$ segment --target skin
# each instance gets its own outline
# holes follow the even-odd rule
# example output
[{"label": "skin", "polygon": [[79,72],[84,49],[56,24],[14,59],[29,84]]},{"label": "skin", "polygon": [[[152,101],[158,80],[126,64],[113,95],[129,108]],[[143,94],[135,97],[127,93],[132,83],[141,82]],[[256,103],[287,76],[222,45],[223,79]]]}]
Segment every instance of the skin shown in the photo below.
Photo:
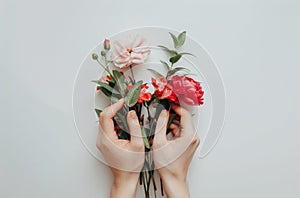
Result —
[{"label": "skin", "polygon": [[[144,159],[144,146],[140,126],[135,111],[130,111],[127,116],[127,120],[131,136],[131,140],[119,140],[114,129],[113,118],[118,110],[120,110],[124,104],[124,99],[121,100],[103,110],[100,116],[100,132],[97,142],[97,146],[103,155],[112,172],[114,179],[111,189],[110,198],[126,197],[131,198],[136,197],[136,193],[139,177],[139,173],[143,167]],[[169,113],[165,110],[162,111],[158,120],[152,147],[153,151],[153,159],[159,174],[162,179],[165,191],[168,198],[179,197],[183,198],[190,197],[186,178],[189,166],[195,152],[200,143],[193,126],[191,114],[183,108],[178,106],[173,106],[174,111],[181,117],[180,123],[180,127],[174,124],[170,126],[173,136],[172,140],[168,140],[166,136],[166,132]]]}]

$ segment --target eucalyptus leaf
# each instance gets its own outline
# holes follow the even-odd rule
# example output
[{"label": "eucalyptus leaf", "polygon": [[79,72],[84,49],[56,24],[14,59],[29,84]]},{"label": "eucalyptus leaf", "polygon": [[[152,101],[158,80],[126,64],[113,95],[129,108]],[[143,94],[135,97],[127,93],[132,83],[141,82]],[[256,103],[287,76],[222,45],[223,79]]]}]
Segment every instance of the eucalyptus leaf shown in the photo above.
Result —
[{"label": "eucalyptus leaf", "polygon": [[178,41],[177,37],[173,34],[170,32],[168,33],[171,35],[173,42],[175,48],[177,49],[179,44]]},{"label": "eucalyptus leaf", "polygon": [[159,77],[163,77],[165,76],[155,70],[151,69],[146,69],[148,70],[155,74],[155,75]]},{"label": "eucalyptus leaf", "polygon": [[132,107],[133,106],[137,103],[139,95],[140,95],[141,86],[143,82],[144,81],[139,81],[133,85],[131,89],[130,89],[125,97],[125,103],[128,107]]},{"label": "eucalyptus leaf", "polygon": [[174,56],[169,59],[169,61],[173,64],[174,64],[179,61],[182,56],[183,55],[178,54]]},{"label": "eucalyptus leaf", "polygon": [[186,31],[183,31],[183,32],[179,34],[177,40],[178,42],[177,49],[181,47],[181,45],[182,47],[185,42],[186,38]]}]

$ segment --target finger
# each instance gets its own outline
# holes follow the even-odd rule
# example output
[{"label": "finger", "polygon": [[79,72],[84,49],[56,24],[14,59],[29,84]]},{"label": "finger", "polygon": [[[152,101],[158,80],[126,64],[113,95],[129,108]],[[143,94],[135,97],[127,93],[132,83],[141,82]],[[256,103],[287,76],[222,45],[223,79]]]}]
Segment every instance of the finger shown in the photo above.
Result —
[{"label": "finger", "polygon": [[102,114],[103,117],[110,118],[110,119],[114,117],[117,112],[123,107],[124,103],[124,98],[121,99],[115,103],[110,106],[106,107],[101,113],[100,115]]},{"label": "finger", "polygon": [[194,130],[193,127],[192,117],[190,113],[191,112],[189,112],[185,109],[177,105],[173,105],[172,107],[175,112],[181,117],[180,120],[181,127],[183,127],[183,129],[192,131]]},{"label": "finger", "polygon": [[176,124],[174,124],[172,123],[169,128],[171,129],[173,136],[177,137],[180,136],[180,127]]},{"label": "finger", "polygon": [[142,137],[141,128],[139,123],[138,118],[135,111],[133,110],[129,112],[127,116],[128,127],[129,127],[131,137],[130,138],[130,144],[136,148],[138,148],[139,149],[144,147],[144,145]]},{"label": "finger", "polygon": [[162,110],[157,121],[155,132],[155,134],[153,142],[154,144],[158,144],[163,143],[167,141],[166,135],[167,127],[169,116],[168,112],[166,110]]},{"label": "finger", "polygon": [[123,107],[124,101],[124,99],[120,99],[120,100],[112,105],[105,108],[100,114],[100,120],[99,118],[100,123],[101,131],[106,134],[110,136],[111,137],[117,137],[116,133],[115,135],[114,127],[113,118],[118,111],[119,110]]}]

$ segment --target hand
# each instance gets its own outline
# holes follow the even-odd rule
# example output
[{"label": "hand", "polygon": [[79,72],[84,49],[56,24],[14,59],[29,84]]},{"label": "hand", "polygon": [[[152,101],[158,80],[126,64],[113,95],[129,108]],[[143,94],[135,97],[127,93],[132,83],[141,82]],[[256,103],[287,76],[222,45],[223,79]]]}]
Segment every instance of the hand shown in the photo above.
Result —
[{"label": "hand", "polygon": [[139,177],[139,173],[143,167],[145,154],[144,151],[144,144],[142,138],[141,129],[138,121],[137,116],[135,111],[130,111],[127,116],[127,120],[131,136],[130,140],[125,140],[119,139],[114,128],[113,118],[118,111],[123,107],[124,103],[124,99],[121,99],[116,103],[104,109],[100,116],[99,123],[100,121],[100,131],[99,136],[97,142],[97,147],[101,152],[105,159],[107,164],[110,166],[114,179],[111,191],[111,198],[116,197],[135,197]]},{"label": "hand", "polygon": [[162,179],[165,190],[168,197],[180,197],[182,198],[189,197],[189,193],[186,178],[189,166],[195,152],[200,143],[200,141],[193,126],[191,114],[186,110],[179,106],[172,106],[173,110],[181,117],[180,122],[180,126],[172,125],[170,127],[175,138],[176,139],[171,140],[167,140],[166,133],[167,129],[167,125],[169,117],[169,113],[165,110],[162,111],[158,119],[154,138],[152,147],[153,149],[153,159],[156,167]]}]

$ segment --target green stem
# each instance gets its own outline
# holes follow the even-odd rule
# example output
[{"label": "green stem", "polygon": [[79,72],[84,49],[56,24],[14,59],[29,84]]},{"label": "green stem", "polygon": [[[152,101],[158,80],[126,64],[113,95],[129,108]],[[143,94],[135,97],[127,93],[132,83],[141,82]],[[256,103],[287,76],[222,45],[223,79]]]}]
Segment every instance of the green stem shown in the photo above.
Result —
[{"label": "green stem", "polygon": [[132,83],[135,83],[135,79],[132,67],[132,65],[130,65],[130,69],[132,78],[134,82]]},{"label": "green stem", "polygon": [[111,75],[109,76],[113,76],[110,71],[108,67],[104,65],[97,59],[96,60],[101,67],[107,72]]}]

